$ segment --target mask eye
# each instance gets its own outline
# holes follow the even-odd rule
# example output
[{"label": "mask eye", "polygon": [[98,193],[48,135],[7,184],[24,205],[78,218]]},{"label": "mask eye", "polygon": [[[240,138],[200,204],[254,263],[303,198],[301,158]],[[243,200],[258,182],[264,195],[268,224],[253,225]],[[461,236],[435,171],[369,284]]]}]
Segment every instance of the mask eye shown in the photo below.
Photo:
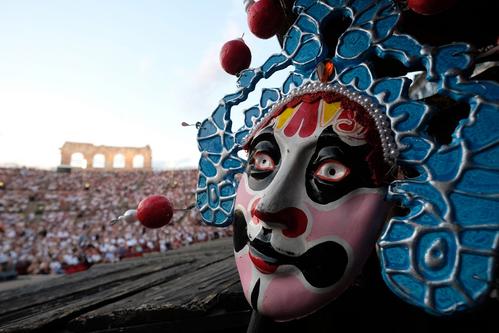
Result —
[{"label": "mask eye", "polygon": [[253,157],[252,163],[253,169],[254,170],[256,171],[269,172],[273,171],[275,168],[275,163],[271,156],[263,152],[257,152]]},{"label": "mask eye", "polygon": [[350,169],[341,163],[335,160],[330,159],[322,162],[317,169],[314,174],[314,176],[323,181],[328,182],[338,182],[345,178],[350,173]]}]

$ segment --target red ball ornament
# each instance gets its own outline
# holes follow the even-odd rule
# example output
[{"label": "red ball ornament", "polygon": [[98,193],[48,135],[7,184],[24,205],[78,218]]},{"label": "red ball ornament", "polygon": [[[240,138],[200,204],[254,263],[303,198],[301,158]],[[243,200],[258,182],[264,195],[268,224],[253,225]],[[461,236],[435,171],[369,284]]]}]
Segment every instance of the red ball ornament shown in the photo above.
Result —
[{"label": "red ball ornament", "polygon": [[139,204],[137,210],[137,218],[141,224],[148,228],[158,228],[162,227],[170,222],[173,215],[173,209],[172,205],[169,200],[165,196],[159,195],[151,195],[142,200]]},{"label": "red ball ornament", "polygon": [[243,70],[248,68],[251,62],[251,51],[242,38],[229,41],[223,45],[220,54],[220,61],[223,69],[229,74],[236,75]]},{"label": "red ball ornament", "polygon": [[407,4],[410,9],[415,12],[419,14],[426,15],[432,15],[437,14],[446,10],[450,8],[456,4],[457,0],[408,0]]},{"label": "red ball ornament", "polygon": [[262,39],[267,39],[275,35],[279,30],[283,24],[285,18],[283,10],[280,5],[278,0],[259,0],[250,6],[248,10],[248,25],[251,32],[256,36]]}]

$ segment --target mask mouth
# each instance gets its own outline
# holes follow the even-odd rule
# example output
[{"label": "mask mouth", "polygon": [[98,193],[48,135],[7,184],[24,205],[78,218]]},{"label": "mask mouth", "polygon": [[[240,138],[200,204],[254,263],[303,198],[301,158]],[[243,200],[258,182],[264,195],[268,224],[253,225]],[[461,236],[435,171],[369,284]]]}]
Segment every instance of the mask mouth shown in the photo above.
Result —
[{"label": "mask mouth", "polygon": [[264,251],[263,250],[262,246],[258,246],[255,242],[250,242],[249,247],[249,256],[251,260],[255,266],[261,273],[266,274],[270,274],[274,273],[282,262],[275,256],[268,255],[263,252],[270,252],[276,252],[272,247],[270,251],[266,250]]},{"label": "mask mouth", "polygon": [[320,288],[328,287],[341,280],[345,272],[348,262],[348,255],[343,246],[336,242],[329,240],[314,246],[299,256],[290,256],[276,251],[270,242],[270,237],[259,237],[263,234],[261,232],[255,239],[249,242],[249,257],[256,268],[263,274],[274,274],[280,265],[291,265],[297,267],[301,272],[305,278],[313,287]]},{"label": "mask mouth", "polygon": [[250,258],[255,265],[262,273],[266,274],[273,273],[279,265],[287,264],[296,266],[296,257],[289,256],[276,251],[273,247],[270,242],[271,230],[262,228],[262,230],[254,240],[249,242],[249,252]]}]

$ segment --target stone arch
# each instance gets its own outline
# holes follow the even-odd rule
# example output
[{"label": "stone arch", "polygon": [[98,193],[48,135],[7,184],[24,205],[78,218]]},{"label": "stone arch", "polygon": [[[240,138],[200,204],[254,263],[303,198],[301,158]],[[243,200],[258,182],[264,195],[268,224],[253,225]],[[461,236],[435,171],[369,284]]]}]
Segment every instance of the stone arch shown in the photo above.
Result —
[{"label": "stone arch", "polygon": [[93,168],[105,168],[106,164],[105,166],[106,161],[105,159],[105,155],[101,153],[98,153],[94,155],[93,160]]},{"label": "stone arch", "polygon": [[83,153],[79,152],[75,152],[71,154],[71,158],[70,163],[69,163],[71,167],[82,168],[86,168],[87,166],[87,161],[85,158]]},{"label": "stone arch", "polygon": [[[104,167],[104,169],[109,170],[114,169],[115,156],[118,155],[123,156],[124,162],[123,164],[122,159],[123,158],[119,157],[118,170],[133,170],[140,169],[151,170],[152,162],[152,155],[150,146],[140,147],[121,147],[105,146],[101,145],[97,146],[89,143],[65,142],[61,149],[61,166],[71,166],[71,155],[74,153],[81,153],[86,161],[86,165],[87,169],[91,169],[95,167],[100,168]],[[104,166],[103,164],[100,156],[104,156]],[[138,157],[134,162],[135,157],[139,155],[143,158]]]},{"label": "stone arch", "polygon": [[133,168],[143,168],[144,166],[144,156],[142,154],[138,154],[133,157],[133,162],[132,164]]},{"label": "stone arch", "polygon": [[114,155],[113,160],[113,168],[125,168],[126,164],[125,159],[125,155],[121,153],[118,153]]}]

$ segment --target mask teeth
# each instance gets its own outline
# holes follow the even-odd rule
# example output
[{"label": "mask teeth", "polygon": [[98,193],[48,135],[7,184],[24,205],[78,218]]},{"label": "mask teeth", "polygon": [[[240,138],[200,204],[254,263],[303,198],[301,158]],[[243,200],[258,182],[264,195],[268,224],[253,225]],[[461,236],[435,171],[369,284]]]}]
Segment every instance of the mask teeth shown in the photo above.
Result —
[{"label": "mask teeth", "polygon": [[390,165],[394,165],[399,153],[390,127],[390,123],[387,117],[377,105],[373,103],[372,99],[357,92],[349,90],[349,89],[336,83],[308,82],[298,88],[292,89],[288,94],[272,105],[272,106],[264,116],[256,120],[247,137],[245,145],[261,126],[274,116],[282,107],[297,97],[307,94],[325,92],[335,92],[362,106],[368,113],[375,123],[376,129],[379,135],[383,153],[384,161]]}]

